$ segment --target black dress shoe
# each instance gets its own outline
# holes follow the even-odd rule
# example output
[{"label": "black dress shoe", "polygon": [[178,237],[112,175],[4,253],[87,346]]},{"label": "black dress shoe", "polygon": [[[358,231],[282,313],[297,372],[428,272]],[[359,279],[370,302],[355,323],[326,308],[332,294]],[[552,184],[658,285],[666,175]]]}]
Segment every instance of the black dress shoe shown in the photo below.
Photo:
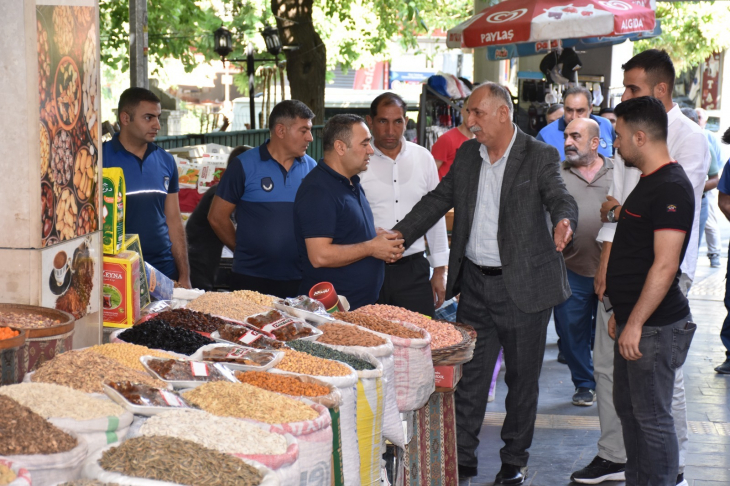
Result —
[{"label": "black dress shoe", "polygon": [[496,476],[494,484],[497,485],[518,485],[523,484],[526,478],[527,471],[527,467],[522,467],[514,465],[503,463],[500,471]]},{"label": "black dress shoe", "polygon": [[717,373],[724,374],[730,374],[730,358],[728,358],[724,363],[714,369]]},{"label": "black dress shoe", "polygon": [[458,475],[460,480],[462,479],[469,478],[477,476],[477,467],[466,466],[459,464],[458,467]]}]

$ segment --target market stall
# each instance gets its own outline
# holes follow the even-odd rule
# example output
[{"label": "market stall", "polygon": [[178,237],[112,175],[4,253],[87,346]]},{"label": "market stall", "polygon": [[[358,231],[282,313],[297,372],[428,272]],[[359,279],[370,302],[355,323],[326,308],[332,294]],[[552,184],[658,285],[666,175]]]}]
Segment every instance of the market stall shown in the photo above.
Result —
[{"label": "market stall", "polygon": [[[193,478],[215,476],[210,484],[267,484],[380,485],[382,458],[387,450],[394,451],[388,470],[394,484],[431,484],[428,478],[439,478],[446,485],[456,480],[453,392],[458,382],[461,363],[470,359],[474,344],[474,331],[464,326],[431,320],[401,308],[376,305],[329,315],[320,303],[306,296],[284,300],[250,291],[206,293],[176,309],[181,300],[157,301],[131,327],[115,329],[108,344],[60,353],[23,377],[23,383],[0,387],[3,414],[27,416],[18,428],[0,431],[7,438],[0,447],[0,456],[26,471],[33,484],[73,483],[83,478],[128,484],[195,483]],[[24,315],[31,320],[40,309],[27,308]],[[21,330],[9,333],[7,339],[17,339]],[[248,467],[235,469],[236,461],[243,461]],[[53,448],[39,446],[50,440]],[[173,465],[186,464],[184,471]]]}]

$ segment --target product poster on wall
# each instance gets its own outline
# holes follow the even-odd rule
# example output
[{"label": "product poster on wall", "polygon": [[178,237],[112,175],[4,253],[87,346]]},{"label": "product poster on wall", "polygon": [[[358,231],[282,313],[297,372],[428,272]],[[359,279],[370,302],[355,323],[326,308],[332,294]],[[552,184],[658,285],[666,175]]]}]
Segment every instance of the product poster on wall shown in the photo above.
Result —
[{"label": "product poster on wall", "polygon": [[44,248],[98,230],[97,193],[99,134],[99,87],[98,46],[95,7],[37,6],[36,11],[40,112],[40,147],[42,226],[42,240]]},{"label": "product poster on wall", "polygon": [[100,248],[100,236],[99,232],[69,241],[60,243],[51,248],[42,251],[41,263],[42,295],[41,306],[53,308],[71,313],[77,320],[88,314],[93,314],[99,310],[99,295],[101,259],[95,248]]}]

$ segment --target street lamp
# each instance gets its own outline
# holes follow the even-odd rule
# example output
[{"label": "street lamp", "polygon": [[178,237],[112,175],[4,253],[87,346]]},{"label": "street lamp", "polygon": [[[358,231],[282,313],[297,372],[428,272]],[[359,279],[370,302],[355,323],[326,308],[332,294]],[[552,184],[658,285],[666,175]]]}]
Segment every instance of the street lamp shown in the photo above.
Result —
[{"label": "street lamp", "polygon": [[277,28],[266,25],[262,32],[262,35],[264,39],[266,44],[267,50],[271,55],[276,56],[281,52],[282,47],[279,36],[278,30]]},{"label": "street lamp", "polygon": [[215,45],[214,51],[225,60],[225,57],[233,51],[232,43],[232,39],[231,32],[227,29],[221,25],[214,33],[214,37]]},{"label": "street lamp", "polygon": [[[250,43],[246,48],[246,59],[228,59],[229,62],[246,62],[247,66],[247,73],[249,80],[249,94],[250,126],[252,130],[256,128],[254,99],[255,95],[255,62],[275,62],[278,66],[278,56],[281,52],[283,48],[279,37],[279,33],[277,28],[267,25],[261,32],[266,44],[268,53],[274,56],[274,59],[256,59],[254,48]],[[215,46],[214,51],[220,55],[225,64],[226,56],[233,51],[231,31],[222,26],[214,32]],[[295,46],[289,48],[294,49],[299,48]]]}]

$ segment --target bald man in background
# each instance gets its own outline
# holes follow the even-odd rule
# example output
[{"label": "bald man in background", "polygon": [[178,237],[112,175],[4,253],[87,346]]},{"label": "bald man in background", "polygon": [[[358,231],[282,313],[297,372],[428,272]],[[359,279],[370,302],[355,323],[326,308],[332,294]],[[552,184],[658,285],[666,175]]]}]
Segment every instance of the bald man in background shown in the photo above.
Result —
[{"label": "bald man in background", "polygon": [[566,127],[564,134],[565,159],[560,172],[568,191],[580,207],[578,223],[581,230],[575,237],[573,243],[563,251],[570,286],[572,294],[565,302],[556,306],[554,310],[555,326],[562,343],[561,349],[570,370],[575,392],[572,397],[572,404],[578,406],[591,406],[595,399],[596,383],[593,374],[592,348],[591,344],[595,323],[598,301],[594,288],[594,278],[600,262],[601,245],[595,240],[602,226],[599,214],[601,205],[605,201],[613,179],[613,160],[598,153],[600,145],[600,127],[594,120],[587,118],[575,118]]}]

